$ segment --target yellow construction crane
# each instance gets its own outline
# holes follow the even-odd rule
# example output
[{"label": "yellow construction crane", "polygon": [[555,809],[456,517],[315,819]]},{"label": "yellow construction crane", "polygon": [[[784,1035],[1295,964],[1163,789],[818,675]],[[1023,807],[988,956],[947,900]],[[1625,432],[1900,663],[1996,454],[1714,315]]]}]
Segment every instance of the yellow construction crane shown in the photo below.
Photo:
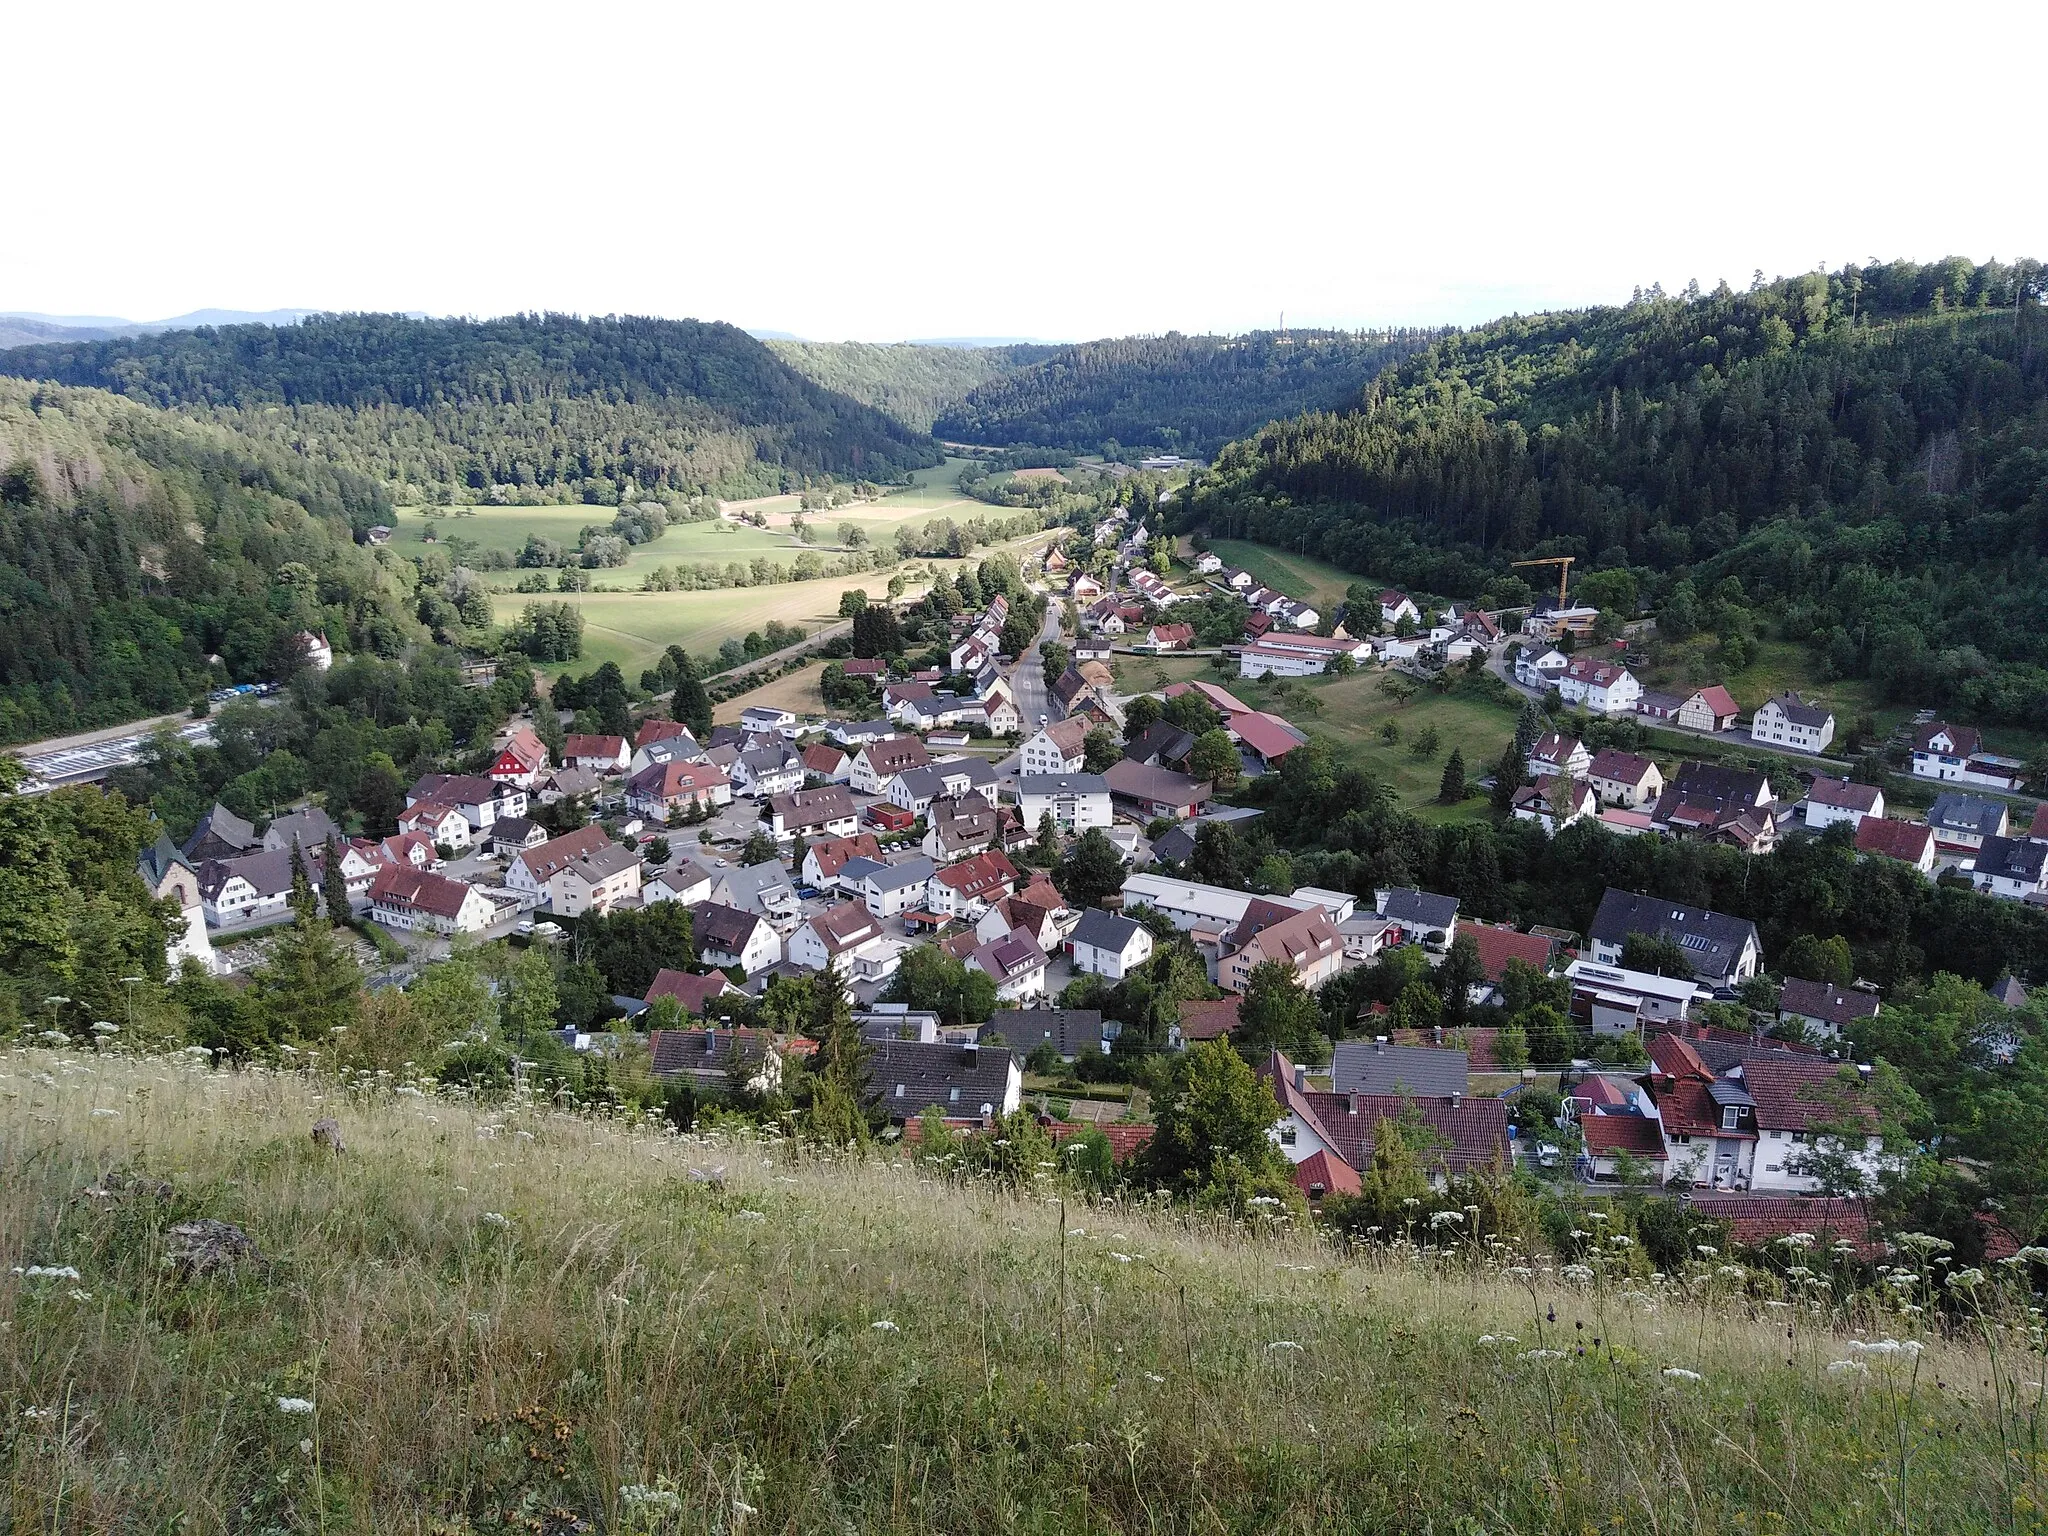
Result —
[{"label": "yellow construction crane", "polygon": [[1570,567],[1576,557],[1551,557],[1512,562],[1514,568],[1556,565],[1560,567],[1557,606],[1561,609],[1566,606],[1567,581]]}]

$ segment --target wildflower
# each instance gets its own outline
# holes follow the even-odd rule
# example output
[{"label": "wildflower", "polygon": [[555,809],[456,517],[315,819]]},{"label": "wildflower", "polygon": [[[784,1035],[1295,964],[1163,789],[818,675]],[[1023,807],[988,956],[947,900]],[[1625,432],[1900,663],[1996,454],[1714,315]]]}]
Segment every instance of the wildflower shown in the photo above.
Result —
[{"label": "wildflower", "polygon": [[1892,1356],[1905,1355],[1909,1357],[1919,1354],[1924,1347],[1918,1340],[1899,1341],[1888,1337],[1875,1342],[1853,1341],[1848,1346],[1853,1354],[1871,1356]]},{"label": "wildflower", "polygon": [[39,1033],[38,1038],[48,1044],[61,1046],[70,1043],[70,1037],[61,1030],[51,1029]]},{"label": "wildflower", "polygon": [[1695,1244],[1697,1253],[1703,1257],[1710,1258],[1718,1256],[1720,1250],[1711,1244]]},{"label": "wildflower", "polygon": [[2030,1245],[2022,1248],[2000,1262],[2015,1266],[2039,1263],[2048,1263],[2048,1248],[2037,1245]]},{"label": "wildflower", "polygon": [[882,1319],[871,1323],[871,1330],[889,1333],[895,1333],[900,1332],[900,1328],[892,1320]]},{"label": "wildflower", "polygon": [[1267,1347],[1268,1351],[1285,1350],[1302,1351],[1304,1346],[1295,1341],[1282,1339],[1270,1342]]},{"label": "wildflower", "polygon": [[91,1118],[120,1118],[120,1111],[109,1107],[96,1107],[91,1110]]},{"label": "wildflower", "polygon": [[754,1506],[736,1498],[734,1502],[734,1513],[744,1516],[751,1516],[758,1513],[758,1509]]},{"label": "wildflower", "polygon": [[82,1303],[90,1303],[93,1299],[93,1293],[79,1288],[73,1288],[67,1293],[70,1299]]},{"label": "wildflower", "polygon": [[1482,1345],[1517,1343],[1521,1342],[1515,1335],[1498,1335],[1487,1334],[1479,1336],[1477,1342]]},{"label": "wildflower", "polygon": [[121,1031],[120,1026],[107,1021],[96,1021],[92,1027],[92,1031],[96,1034],[104,1036],[118,1035]]},{"label": "wildflower", "polygon": [[1276,1206],[1282,1203],[1275,1197],[1262,1195],[1249,1198],[1247,1203],[1252,1206],[1259,1207]]},{"label": "wildflower", "polygon": [[1166,1378],[1160,1375],[1146,1371],[1145,1375],[1147,1380],[1155,1384],[1164,1384]]},{"label": "wildflower", "polygon": [[1946,1282],[1952,1288],[1967,1291],[1982,1283],[1985,1278],[1984,1272],[1978,1268],[1970,1267],[1949,1275]]},{"label": "wildflower", "polygon": [[1569,1237],[1574,1240],[1580,1240],[1588,1238],[1593,1234],[1583,1229],[1574,1228],[1569,1232]]},{"label": "wildflower", "polygon": [[1563,1266],[1559,1272],[1563,1278],[1580,1283],[1591,1281],[1594,1277],[1594,1271],[1587,1265],[1574,1263]]},{"label": "wildflower", "polygon": [[1830,1374],[1836,1375],[1851,1374],[1868,1374],[1868,1367],[1862,1360],[1848,1359],[1840,1359],[1829,1362],[1825,1369]]},{"label": "wildflower", "polygon": [[737,1213],[738,1219],[749,1221],[762,1221],[766,1219],[764,1213],[750,1209],[743,1209]]},{"label": "wildflower", "polygon": [[681,1497],[674,1491],[635,1484],[622,1486],[619,1490],[619,1498],[621,1503],[637,1509],[679,1512],[682,1506]]},{"label": "wildflower", "polygon": [[510,1219],[500,1212],[489,1211],[482,1214],[479,1220],[484,1225],[501,1229],[509,1229],[511,1225]]},{"label": "wildflower", "polygon": [[1131,1256],[1125,1253],[1112,1251],[1110,1257],[1119,1262],[1129,1264],[1132,1260]]},{"label": "wildflower", "polygon": [[1948,1240],[1928,1234],[1918,1232],[1902,1234],[1896,1239],[1900,1246],[1916,1253],[1927,1254],[1945,1253],[1953,1248],[1953,1244]]},{"label": "wildflower", "polygon": [[1565,1352],[1560,1350],[1539,1348],[1522,1352],[1519,1358],[1526,1361],[1543,1361],[1565,1358]]},{"label": "wildflower", "polygon": [[1727,1264],[1716,1267],[1715,1273],[1716,1277],[1738,1279],[1745,1278],[1746,1272],[1741,1265]]},{"label": "wildflower", "polygon": [[52,1266],[32,1265],[24,1269],[18,1266],[12,1271],[27,1280],[66,1280],[77,1281],[82,1278],[80,1271],[74,1266],[68,1265]]},{"label": "wildflower", "polygon": [[280,1413],[290,1416],[311,1416],[315,1410],[315,1405],[312,1400],[296,1397],[281,1396],[276,1399],[276,1408]]},{"label": "wildflower", "polygon": [[1614,1234],[1609,1237],[1608,1241],[1615,1247],[1622,1248],[1633,1246],[1635,1239],[1623,1234]]},{"label": "wildflower", "polygon": [[1429,1225],[1432,1229],[1454,1225],[1462,1225],[1464,1218],[1462,1211],[1447,1210],[1436,1212],[1430,1219]]},{"label": "wildflower", "polygon": [[1701,1382],[1703,1378],[1701,1374],[1688,1368],[1664,1368],[1662,1375],[1668,1379],[1690,1382]]},{"label": "wildflower", "polygon": [[1414,1208],[1419,1207],[1421,1203],[1420,1199],[1416,1197],[1407,1197],[1402,1200],[1403,1207]]},{"label": "wildflower", "polygon": [[55,1416],[55,1409],[30,1405],[23,1409],[22,1417],[31,1422],[40,1422],[49,1420]]}]

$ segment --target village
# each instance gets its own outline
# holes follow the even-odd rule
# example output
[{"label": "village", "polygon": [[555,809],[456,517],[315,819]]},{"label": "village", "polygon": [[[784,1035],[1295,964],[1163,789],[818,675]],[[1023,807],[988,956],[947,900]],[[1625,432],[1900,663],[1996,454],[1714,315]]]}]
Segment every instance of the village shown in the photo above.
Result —
[{"label": "village", "polygon": [[[879,704],[871,719],[753,704],[704,736],[650,708],[630,736],[568,733],[552,754],[531,721],[514,721],[482,772],[426,775],[409,787],[395,836],[351,837],[311,805],[256,826],[217,804],[181,847],[162,839],[139,863],[152,891],[178,900],[187,920],[172,959],[230,971],[214,945],[289,919],[294,899],[341,900],[422,964],[478,941],[565,944],[583,920],[675,902],[689,913],[695,965],[662,969],[640,996],[617,996],[608,1022],[564,1035],[575,1050],[600,1052],[659,1017],[646,1041],[655,1072],[712,1094],[812,1042],[732,1023],[780,979],[836,977],[872,1050],[871,1096],[913,1138],[930,1119],[976,1128],[1035,1105],[1058,1136],[1094,1122],[1126,1156],[1150,1135],[1136,1095],[1094,1099],[1070,1090],[1101,1076],[1127,1022],[1086,1002],[1142,973],[1162,945],[1184,942],[1199,958],[1208,995],[1180,1002],[1162,1049],[1235,1039],[1247,995],[1278,986],[1312,997],[1339,975],[1410,950],[1419,975],[1457,974],[1474,1009],[1543,987],[1568,1013],[1577,1043],[1562,1059],[1505,1047],[1500,1028],[1414,1028],[1379,1003],[1323,1063],[1297,1064],[1278,1048],[1255,1056],[1282,1109],[1273,1134],[1310,1202],[1357,1191],[1384,1123],[1420,1114],[1435,1178],[1520,1166],[1560,1180],[1670,1188],[1755,1234],[1798,1230],[1824,1180],[1814,1149],[1875,1166],[1875,1123],[1845,1149],[1840,1091],[1848,1028],[1882,1006],[1870,986],[1770,978],[1753,923],[1652,895],[1609,889],[1589,931],[1485,924],[1424,889],[1248,891],[1192,880],[1186,871],[1206,828],[1243,826],[1260,813],[1222,798],[1204,737],[1227,738],[1233,784],[1278,771],[1309,734],[1199,677],[1145,695],[1119,692],[1116,658],[1195,649],[1195,627],[1166,616],[1182,603],[1240,602],[1242,626],[1213,656],[1243,679],[1495,665],[1524,691],[1598,718],[1644,717],[1710,738],[1735,738],[1742,714],[1723,688],[1657,695],[1590,641],[1597,610],[1539,605],[1510,636],[1499,613],[1423,607],[1402,591],[1383,590],[1375,613],[1325,615],[1200,551],[1179,588],[1155,570],[1145,529],[1112,515],[1086,562],[1053,544],[1031,574],[1050,601],[1043,642],[1061,634],[1060,601],[1077,622],[1067,665],[1039,685],[1040,652],[1001,654],[1007,599],[955,617],[948,667],[906,672],[882,655],[838,662]],[[2016,825],[2010,794],[2020,765],[1983,753],[1974,731],[1929,720],[1916,727],[1910,772],[1943,787],[1923,821],[1890,817],[1882,790],[1812,770],[1789,798],[1765,771],[1686,761],[1667,775],[1648,755],[1590,747],[1556,727],[1528,742],[1510,813],[1554,835],[1587,822],[1613,834],[1721,842],[1753,857],[1845,824],[1861,857],[1902,861],[1929,879],[1956,870],[1989,895],[2043,904],[2048,812]],[[895,1000],[905,963],[926,946],[987,981],[985,1018]],[[1832,744],[1834,718],[1788,694],[1754,711],[1745,733],[1756,744],[1817,757]],[[1089,900],[1069,899],[1053,870],[1084,844],[1115,872]],[[1776,1028],[1727,1028],[1737,1002]],[[1028,718],[1018,699],[1043,693],[1047,710]],[[1640,948],[1684,963],[1631,965]]]}]

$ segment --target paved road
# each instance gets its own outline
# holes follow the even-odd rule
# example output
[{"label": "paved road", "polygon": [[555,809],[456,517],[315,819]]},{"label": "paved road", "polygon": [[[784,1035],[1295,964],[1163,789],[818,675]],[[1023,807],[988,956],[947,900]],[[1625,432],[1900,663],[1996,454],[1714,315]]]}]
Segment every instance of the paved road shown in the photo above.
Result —
[{"label": "paved road", "polygon": [[1040,635],[1012,668],[1010,679],[1022,721],[1023,734],[1028,737],[1037,729],[1040,717],[1058,718],[1062,712],[1046,686],[1043,676],[1041,648],[1046,641],[1057,641],[1060,636],[1061,605],[1055,594],[1054,600],[1048,603],[1045,622]]}]

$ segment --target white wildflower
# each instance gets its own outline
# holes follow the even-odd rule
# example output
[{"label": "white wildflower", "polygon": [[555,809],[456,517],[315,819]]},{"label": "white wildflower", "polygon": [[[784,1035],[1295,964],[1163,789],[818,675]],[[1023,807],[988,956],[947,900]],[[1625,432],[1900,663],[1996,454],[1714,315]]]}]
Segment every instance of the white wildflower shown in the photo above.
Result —
[{"label": "white wildflower", "polygon": [[1882,1356],[1886,1357],[1904,1355],[1910,1358],[1920,1353],[1924,1347],[1918,1340],[1901,1341],[1887,1337],[1878,1341],[1852,1341],[1848,1347],[1853,1354],[1868,1356]]},{"label": "white wildflower", "polygon": [[1574,1263],[1563,1266],[1559,1272],[1562,1278],[1580,1283],[1592,1281],[1595,1273],[1592,1268],[1586,1265]]},{"label": "white wildflower", "polygon": [[1610,1236],[1608,1240],[1610,1244],[1618,1248],[1630,1247],[1634,1245],[1634,1239],[1624,1234],[1615,1234]]},{"label": "white wildflower", "polygon": [[1247,1203],[1255,1207],[1276,1206],[1282,1202],[1276,1197],[1262,1195],[1249,1198]]},{"label": "white wildflower", "polygon": [[512,1224],[509,1218],[502,1213],[494,1211],[486,1211],[478,1218],[483,1225],[501,1229],[509,1229]]},{"label": "white wildflower", "polygon": [[82,1279],[81,1273],[75,1266],[67,1265],[49,1266],[41,1265],[30,1265],[25,1269],[17,1266],[13,1272],[20,1275],[27,1280],[64,1280],[77,1281]]},{"label": "white wildflower", "polygon": [[898,1325],[889,1319],[880,1319],[871,1324],[871,1330],[889,1333],[896,1333],[901,1331]]},{"label": "white wildflower", "polygon": [[1543,1348],[1538,1348],[1522,1352],[1519,1358],[1526,1361],[1543,1361],[1561,1359],[1565,1358],[1565,1352],[1560,1350]]},{"label": "white wildflower", "polygon": [[31,1405],[23,1408],[22,1417],[31,1422],[41,1422],[49,1420],[55,1416],[55,1410],[47,1407],[40,1407]]},{"label": "white wildflower", "polygon": [[1505,1344],[1520,1343],[1518,1336],[1486,1334],[1479,1336],[1477,1342],[1482,1345]]},{"label": "white wildflower", "polygon": [[121,1118],[120,1111],[109,1107],[95,1107],[91,1112],[91,1118]]},{"label": "white wildflower", "polygon": [[2009,1265],[2018,1266],[2037,1263],[2048,1263],[2048,1247],[2030,1245],[2021,1248],[2001,1262]]},{"label": "white wildflower", "polygon": [[93,1024],[92,1029],[94,1033],[104,1036],[118,1035],[121,1031],[120,1026],[108,1021],[98,1021]]},{"label": "white wildflower", "polygon": [[1661,1374],[1668,1379],[1691,1382],[1699,1382],[1703,1380],[1702,1374],[1690,1369],[1673,1367],[1664,1369]]},{"label": "white wildflower", "polygon": [[1863,1361],[1854,1359],[1839,1359],[1828,1363],[1825,1370],[1830,1374],[1868,1374],[1868,1366]]},{"label": "white wildflower", "polygon": [[1710,1258],[1718,1256],[1720,1250],[1711,1244],[1695,1244],[1696,1252],[1703,1257]]},{"label": "white wildflower", "polygon": [[680,1495],[673,1491],[635,1484],[622,1486],[619,1491],[620,1502],[633,1508],[653,1511],[680,1512],[682,1505]]},{"label": "white wildflower", "polygon": [[1267,1347],[1269,1352],[1280,1350],[1302,1351],[1304,1346],[1295,1341],[1283,1339],[1270,1342]]},{"label": "white wildflower", "polygon": [[1949,1275],[1946,1282],[1951,1288],[1969,1290],[1982,1283],[1985,1278],[1984,1272],[1978,1268],[1970,1267]]},{"label": "white wildflower", "polygon": [[1166,1379],[1162,1376],[1151,1372],[1146,1372],[1145,1375],[1147,1380],[1155,1384],[1164,1384]]},{"label": "white wildflower", "polygon": [[93,1293],[80,1288],[73,1288],[66,1294],[74,1301],[82,1303],[90,1303],[93,1299]]},{"label": "white wildflower", "polygon": [[1121,1252],[1112,1251],[1109,1256],[1119,1262],[1127,1264],[1133,1261],[1131,1256]]},{"label": "white wildflower", "polygon": [[291,1416],[308,1416],[314,1413],[315,1405],[312,1400],[296,1397],[280,1396],[275,1401],[278,1412]]},{"label": "white wildflower", "polygon": [[1746,1275],[1746,1271],[1741,1265],[1727,1264],[1716,1267],[1715,1276],[1722,1278],[1743,1279]]}]

